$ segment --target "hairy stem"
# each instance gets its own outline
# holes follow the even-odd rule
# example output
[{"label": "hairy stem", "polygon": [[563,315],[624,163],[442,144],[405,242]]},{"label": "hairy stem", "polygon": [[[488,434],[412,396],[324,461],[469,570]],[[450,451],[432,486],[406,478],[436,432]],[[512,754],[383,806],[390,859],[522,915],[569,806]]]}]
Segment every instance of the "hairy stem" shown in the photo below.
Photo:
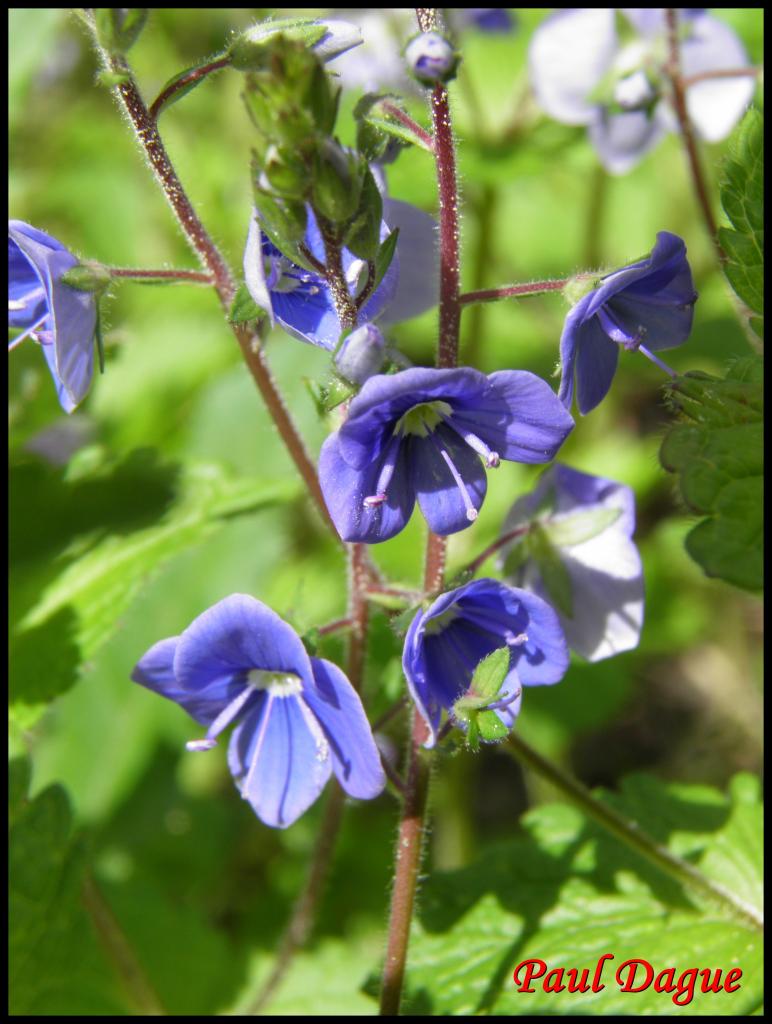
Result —
[{"label": "hairy stem", "polygon": [[488,546],[476,557],[460,570],[460,574],[474,574],[492,555],[515,539],[529,532],[531,528],[530,523],[515,528],[504,534]]},{"label": "hairy stem", "polygon": [[[404,800],[395,853],[395,868],[379,1014],[392,1016],[399,1014],[405,974],[411,924],[421,863],[430,775],[429,757],[421,748],[427,737],[427,728],[417,708],[414,712],[409,745]],[[440,206],[440,292],[439,333],[436,362],[439,368],[451,368],[457,366],[460,328],[458,198],[455,165],[455,154],[447,92],[443,85],[436,85],[432,93],[431,105]],[[429,532],[424,573],[424,592],[440,591],[443,583],[447,539]],[[434,28],[437,22],[437,9],[416,9],[419,26],[423,32]]]},{"label": "hairy stem", "polygon": [[83,880],[82,895],[83,903],[109,959],[113,964],[132,1003],[139,1015],[166,1015],[166,1012],[146,976],[119,924],[92,876],[88,873]]},{"label": "hairy stem", "polygon": [[700,158],[694,130],[688,113],[684,81],[681,70],[680,50],[678,32],[678,21],[679,17],[677,9],[665,9],[668,32],[669,55],[666,67],[672,90],[673,105],[677,118],[695,193],[707,230],[715,249],[719,261],[724,261],[725,255],[718,240],[717,227],[710,200],[708,187]]},{"label": "hairy stem", "polygon": [[464,305],[494,301],[510,298],[524,297],[563,290],[569,279],[560,279],[510,285],[462,293],[459,297],[460,304]]},{"label": "hairy stem", "polygon": [[[180,181],[163,144],[155,123],[143,101],[125,59],[110,56],[94,41],[105,70],[122,74],[122,80],[114,90],[131,124],[138,142],[189,244],[212,277],[214,286],[224,310],[228,311],[236,290],[236,284],[230,269],[198,217]],[[267,365],[261,347],[261,339],[244,325],[232,324],[232,328],[252,376],[285,445],[320,513],[337,539],[338,535],[330,517],[319,485],[316,469],[294,424]]]},{"label": "hairy stem", "polygon": [[111,277],[150,282],[161,281],[199,283],[211,286],[214,282],[212,275],[207,272],[179,269],[150,269],[130,268],[108,267]]},{"label": "hairy stem", "polygon": [[587,788],[544,757],[523,740],[517,733],[510,734],[506,749],[525,765],[548,781],[602,827],[686,888],[712,901],[744,924],[761,931],[764,919],[759,911],[716,882],[706,877],[691,864],[672,854],[669,850],[641,831],[636,822],[631,821],[609,806],[595,798]]},{"label": "hairy stem", "polygon": [[257,1015],[261,1013],[272,997],[289,969],[295,954],[306,942],[315,921],[318,904],[324,892],[324,887],[334,852],[343,812],[345,795],[336,781],[328,794],[323,818],[317,835],[308,875],[303,889],[295,905],[288,925],[282,937],[273,967],[260,992],[245,1012],[249,1015]]},{"label": "hairy stem", "polygon": [[439,307],[439,344],[437,364],[440,368],[456,367],[458,360],[459,330],[461,308],[459,294],[460,270],[460,243],[458,197],[455,152],[447,89],[438,83],[434,88],[431,99],[431,105],[439,195],[440,217],[440,284]]}]

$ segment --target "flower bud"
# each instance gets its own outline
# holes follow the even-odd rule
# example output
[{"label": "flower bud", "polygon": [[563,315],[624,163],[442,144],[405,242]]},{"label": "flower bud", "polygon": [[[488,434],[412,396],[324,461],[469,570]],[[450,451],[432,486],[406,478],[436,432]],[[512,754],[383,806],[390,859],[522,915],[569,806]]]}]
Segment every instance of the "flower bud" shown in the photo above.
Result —
[{"label": "flower bud", "polygon": [[97,34],[100,44],[112,55],[123,55],[131,48],[138,38],[146,22],[149,9],[136,8],[108,9],[94,9],[94,20]]},{"label": "flower bud", "polygon": [[313,187],[313,204],[325,218],[336,223],[345,222],[355,214],[359,204],[362,182],[356,155],[331,139],[325,139],[320,146],[315,161]]},{"label": "flower bud", "polygon": [[410,71],[417,80],[426,85],[433,85],[438,82],[446,82],[454,78],[459,61],[459,56],[449,42],[437,32],[427,32],[414,37],[408,44],[405,50],[405,57]]},{"label": "flower bud", "polygon": [[358,328],[346,337],[335,356],[335,362],[338,372],[348,380],[354,383],[361,384],[381,370],[385,359],[385,340],[380,330],[374,324],[367,324]]}]

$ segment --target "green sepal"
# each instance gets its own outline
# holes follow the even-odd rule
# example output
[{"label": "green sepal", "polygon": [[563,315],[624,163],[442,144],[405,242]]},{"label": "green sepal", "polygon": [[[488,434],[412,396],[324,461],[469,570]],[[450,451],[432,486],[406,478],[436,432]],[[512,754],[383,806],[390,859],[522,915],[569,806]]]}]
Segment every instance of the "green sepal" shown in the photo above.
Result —
[{"label": "green sepal", "polygon": [[479,750],[480,740],[480,731],[478,725],[478,716],[471,716],[467,724],[466,735],[466,745],[471,751],[476,752]]},{"label": "green sepal", "polygon": [[307,227],[307,211],[304,203],[280,199],[274,196],[259,185],[255,185],[253,192],[255,204],[259,215],[261,229],[278,249],[293,262],[316,274],[316,270],[303,254],[300,247],[304,241]]},{"label": "green sepal", "polygon": [[487,742],[497,742],[505,738],[509,733],[509,729],[493,710],[479,712],[475,717],[475,723],[479,731],[480,738]]},{"label": "green sepal", "polygon": [[87,262],[76,265],[65,272],[61,278],[62,282],[75,290],[102,295],[109,287],[112,279],[109,268],[95,262]]},{"label": "green sepal", "polygon": [[312,627],[303,634],[300,638],[310,658],[315,657],[317,653],[321,637],[318,627]]},{"label": "green sepal", "polygon": [[580,544],[597,536],[603,532],[618,519],[622,512],[621,508],[600,508],[587,511],[576,512],[557,519],[547,519],[540,524],[540,528],[553,547],[568,547]]},{"label": "green sepal", "polygon": [[471,682],[469,692],[484,700],[486,705],[490,703],[497,697],[510,669],[511,652],[509,646],[503,646],[490,654],[480,661],[475,669]]},{"label": "green sepal", "polygon": [[247,29],[238,36],[230,46],[228,51],[235,69],[243,71],[263,70],[269,66],[272,53],[272,45],[280,35],[305,47],[312,47],[324,37],[328,31],[325,25],[316,24],[303,18],[288,18],[260,24]]},{"label": "green sepal", "polygon": [[315,155],[313,170],[312,193],[312,201],[314,208],[326,219],[335,224],[344,224],[354,216],[358,209],[366,165],[361,166],[358,155],[343,148],[335,139],[324,139]]},{"label": "green sepal", "polygon": [[562,293],[567,302],[572,306],[579,302],[582,298],[600,286],[601,282],[601,276],[591,275],[584,273],[569,279],[563,288]]},{"label": "green sepal", "polygon": [[275,194],[284,199],[299,201],[305,200],[309,191],[309,168],[307,162],[299,155],[297,150],[286,147],[279,147],[272,145],[268,151],[263,166],[263,172]]},{"label": "green sepal", "polygon": [[383,206],[382,198],[370,169],[367,167],[364,175],[358,209],[344,236],[344,245],[355,255],[368,261],[375,261],[380,247],[380,232]]},{"label": "green sepal", "polygon": [[390,266],[395,253],[399,235],[399,228],[394,228],[380,245],[375,260],[375,280],[374,289],[378,287],[389,267]]},{"label": "green sepal", "polygon": [[264,314],[264,310],[255,303],[248,290],[246,284],[242,283],[237,290],[232,303],[228,316],[229,322],[233,324],[242,324],[252,322],[261,318]]}]

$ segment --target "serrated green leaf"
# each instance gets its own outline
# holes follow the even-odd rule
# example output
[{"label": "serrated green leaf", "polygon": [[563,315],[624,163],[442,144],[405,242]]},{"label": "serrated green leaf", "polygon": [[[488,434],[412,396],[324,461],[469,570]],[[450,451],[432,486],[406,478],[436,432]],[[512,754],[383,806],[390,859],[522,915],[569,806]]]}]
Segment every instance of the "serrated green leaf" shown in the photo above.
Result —
[{"label": "serrated green leaf", "polygon": [[576,545],[593,538],[600,534],[617,520],[621,514],[621,508],[599,508],[589,511],[572,513],[557,519],[548,519],[541,524],[541,528],[548,539],[555,547],[566,547]]},{"label": "serrated green leaf", "polygon": [[[764,175],[763,152],[763,113],[751,108],[733,133],[730,142],[730,153],[724,168],[725,179],[720,190],[722,206],[734,229],[719,228],[719,241],[727,257],[724,269],[727,278],[737,294],[760,319],[763,312],[763,189]],[[756,333],[762,335],[755,326]]]},{"label": "serrated green leaf", "polygon": [[[274,482],[235,478],[215,464],[192,463],[154,469],[157,478],[128,475],[125,480],[113,470],[68,486],[52,475],[43,478],[51,504],[44,510],[54,526],[47,535],[44,517],[32,524],[18,521],[28,494],[22,486],[18,497],[20,509],[12,511],[12,570],[17,596],[17,612],[11,638],[11,703],[41,709],[47,701],[72,686],[81,667],[116,629],[122,616],[147,579],[172,556],[205,539],[231,517],[294,498],[300,491],[294,481]],[[152,492],[132,496],[128,488],[141,479],[161,488],[167,508],[154,506]],[[127,508],[121,518],[121,491],[115,491],[116,484],[127,487],[126,502],[139,501],[134,519]]]},{"label": "serrated green leaf", "polygon": [[762,360],[756,356],[737,361],[722,380],[705,374],[691,374],[677,379],[669,389],[669,397],[681,414],[682,421],[670,429],[661,446],[660,460],[665,469],[679,474],[679,488],[684,501],[694,513],[710,517],[695,526],[686,539],[687,551],[709,576],[716,576],[745,589],[756,590],[763,586],[763,426]]},{"label": "serrated green leaf", "polygon": [[60,786],[52,786],[18,810],[9,834],[9,920],[9,974],[10,1014],[15,1015],[106,1015],[125,1014],[128,1010],[118,988],[115,975],[102,954],[91,922],[83,907],[84,856],[80,843],[71,834],[71,814],[66,794]]},{"label": "serrated green leaf", "polygon": [[470,691],[475,695],[484,699],[487,704],[493,701],[498,694],[510,668],[511,653],[508,646],[504,646],[492,652],[480,661],[474,671],[470,685]]},{"label": "serrated green leaf", "polygon": [[[755,1010],[763,990],[761,934],[688,895],[674,882],[568,805],[552,804],[536,808],[523,819],[529,836],[495,846],[478,862],[455,872],[436,873],[423,888],[419,909],[420,924],[413,926],[403,1011],[431,1015],[670,1015],[674,1013],[741,1015]],[[762,866],[760,840],[762,807],[747,775],[733,781],[731,800],[704,786],[670,786],[641,775],[624,781],[621,794],[604,798],[679,855],[686,855],[707,875],[758,908]],[[742,984],[735,993],[697,991],[687,1009],[674,1006],[671,993],[654,991],[653,985],[638,993],[623,993],[614,981],[615,970],[628,958],[646,958],[657,972],[675,966],[677,978],[686,968],[742,968]],[[511,977],[517,964],[536,958],[546,961],[547,969],[588,969],[591,979],[600,955],[608,953],[614,958],[604,965],[602,992],[544,991],[537,981],[533,993],[518,992]]]}]

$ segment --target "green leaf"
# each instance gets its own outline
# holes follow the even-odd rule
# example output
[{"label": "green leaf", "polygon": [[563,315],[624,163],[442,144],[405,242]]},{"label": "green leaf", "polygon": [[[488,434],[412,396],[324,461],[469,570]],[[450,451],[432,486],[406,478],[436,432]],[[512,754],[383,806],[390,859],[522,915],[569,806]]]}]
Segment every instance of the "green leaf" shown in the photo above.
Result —
[{"label": "green leaf", "polygon": [[[44,704],[75,683],[78,671],[119,625],[119,620],[150,576],[174,555],[204,540],[232,517],[296,497],[300,489],[294,481],[271,482],[233,477],[219,465],[202,463],[161,466],[134,458],[116,466],[105,466],[87,478],[70,482],[39,466],[17,467],[14,475],[18,484],[12,509],[12,578],[16,597],[11,645],[11,702],[27,722],[41,711]],[[42,515],[30,522],[23,512],[36,492]]]},{"label": "green leaf", "polygon": [[734,229],[719,228],[719,241],[727,256],[724,271],[735,292],[758,317],[751,323],[755,332],[763,338],[763,184],[764,174],[763,151],[763,113],[751,108],[733,133],[730,142],[730,154],[724,168],[725,179],[720,190],[722,206]]},{"label": "green leaf", "polygon": [[661,446],[660,460],[665,469],[679,474],[679,488],[684,501],[693,512],[708,517],[694,527],[685,540],[687,551],[709,576],[716,576],[745,589],[756,590],[763,587],[763,429],[762,360],[754,356],[737,361],[722,379],[694,373],[678,378],[669,388],[669,398],[681,415],[681,422],[672,427]]},{"label": "green leaf", "polygon": [[250,323],[263,317],[265,313],[253,300],[247,288],[246,284],[242,283],[239,287],[234,297],[228,317],[229,321],[234,324]]},{"label": "green leaf", "polygon": [[[741,968],[741,986],[735,993],[696,991],[686,1013],[740,1015],[752,1012],[762,999],[762,945],[760,932],[684,892],[679,885],[570,806],[552,803],[530,811],[523,820],[528,835],[493,847],[481,860],[460,870],[435,874],[423,889],[411,940],[404,1011],[429,1015],[670,1015],[679,1011],[670,994],[649,988],[636,994],[622,992],[614,980],[615,970],[628,958],[646,958],[657,972],[674,966],[677,977],[688,968]],[[727,798],[710,787],[667,785],[645,775],[624,780],[621,794],[602,796],[678,855],[690,859],[702,872],[753,905],[760,908],[762,811],[755,778],[738,775]],[[539,958],[551,969],[588,969],[591,979],[600,955],[610,952],[614,959],[605,964],[601,992],[544,991],[537,981],[533,993],[519,992],[512,981],[513,969],[525,960]]]},{"label": "green leaf", "polygon": [[621,508],[599,508],[589,511],[572,513],[560,518],[545,520],[541,525],[541,529],[554,547],[567,547],[580,544],[600,534],[617,520],[621,514]]},{"label": "green leaf", "polygon": [[433,148],[421,137],[404,124],[384,105],[385,100],[393,107],[401,109],[401,98],[390,94],[365,94],[357,104],[354,110],[354,116],[357,122],[357,148],[372,161],[382,156],[390,139],[395,139],[404,145],[415,145],[431,154]]},{"label": "green leaf", "polygon": [[382,199],[371,171],[367,168],[364,176],[358,209],[346,232],[344,243],[356,256],[366,260],[376,260],[380,246],[380,230],[382,218]]},{"label": "green leaf", "polygon": [[107,1015],[124,1014],[129,1010],[118,988],[115,976],[99,946],[96,934],[82,902],[85,863],[82,846],[71,834],[71,813],[65,791],[57,785],[41,792],[32,802],[24,801],[19,805],[9,833],[9,986],[11,1015]]}]

